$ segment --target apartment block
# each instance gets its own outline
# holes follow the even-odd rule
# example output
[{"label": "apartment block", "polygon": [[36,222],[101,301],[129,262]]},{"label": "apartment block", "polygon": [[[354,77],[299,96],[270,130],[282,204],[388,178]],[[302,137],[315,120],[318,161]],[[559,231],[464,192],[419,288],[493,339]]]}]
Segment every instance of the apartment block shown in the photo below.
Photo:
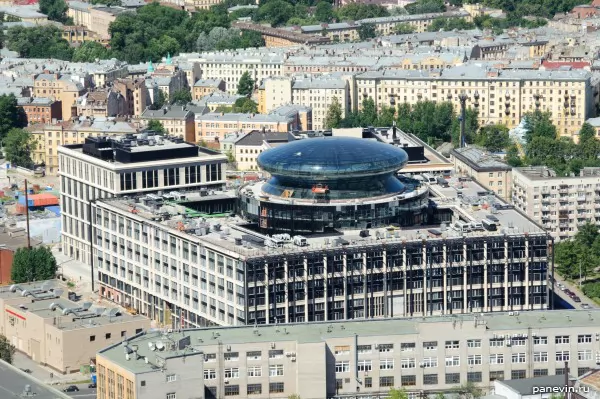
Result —
[{"label": "apartment block", "polygon": [[209,95],[217,91],[225,91],[226,87],[225,81],[221,79],[200,79],[193,84],[193,89],[192,96],[193,94],[193,99],[197,100],[207,95]]},{"label": "apartment block", "polygon": [[478,110],[480,124],[503,124],[511,128],[516,127],[527,113],[537,110],[549,112],[561,136],[575,137],[583,124],[589,117],[594,115],[594,98],[590,72],[580,70],[560,71],[497,70],[474,65],[466,65],[438,71],[414,70],[391,70],[366,72],[356,76],[356,107],[360,108],[364,98],[372,98],[378,107],[387,106],[395,106],[402,103],[414,104],[419,101],[451,101],[458,112],[460,108],[459,94],[463,93],[467,95],[467,106]]},{"label": "apartment block", "polygon": [[93,118],[77,121],[50,122],[43,124],[38,124],[27,127],[36,142],[36,147],[31,154],[35,163],[44,163],[46,166],[46,174],[54,175],[59,172],[59,157],[58,150],[61,145],[82,144],[87,136],[98,136],[111,135],[116,136],[139,133],[139,129],[133,124],[128,122],[115,120],[108,120],[105,118]]},{"label": "apartment block", "polygon": [[454,165],[455,170],[459,175],[471,177],[490,190],[505,200],[510,201],[511,197],[511,174],[512,168],[508,165],[482,150],[472,147],[464,147],[452,150],[450,154]]},{"label": "apartment block", "polygon": [[220,142],[222,151],[226,153],[230,153],[234,156],[236,170],[243,171],[259,171],[257,161],[258,156],[264,151],[273,147],[296,139],[293,135],[289,134],[285,135],[278,132],[263,132],[259,130],[255,130],[246,134],[240,133],[233,133],[228,135]]},{"label": "apartment block", "polygon": [[560,177],[556,175],[555,171],[546,167],[513,168],[513,186],[512,201],[514,205],[543,226],[554,237],[558,240],[570,238],[577,233],[578,227],[588,222],[600,224],[600,168],[585,167],[581,170],[579,176]]},{"label": "apartment block", "polygon": [[138,78],[116,79],[113,83],[114,90],[120,93],[124,97],[126,114],[138,117],[152,104],[152,97],[145,83],[145,79]]},{"label": "apartment block", "polygon": [[[96,205],[100,199],[134,195],[142,193],[153,194],[157,192],[197,190],[218,187],[224,184],[225,177],[222,171],[226,159],[224,155],[183,142],[180,138],[168,139],[162,136],[153,136],[128,134],[121,138],[95,137],[86,137],[84,143],[64,145],[58,148],[61,184],[62,238],[62,251],[72,258],[91,265],[93,261],[90,248],[96,234],[91,222],[96,214]],[[112,151],[105,150],[112,147]]]},{"label": "apartment block", "polygon": [[154,331],[141,333],[124,343],[133,352],[126,357],[122,345],[115,344],[98,353],[98,399],[106,399],[118,389],[119,380],[130,387],[131,399],[143,398],[151,392],[158,397],[209,398],[232,397],[285,398],[293,394],[308,399],[335,398],[386,398],[391,388],[405,389],[411,398],[448,391],[468,382],[480,387],[485,394],[492,392],[496,381],[508,380],[516,385],[517,380],[534,377],[564,374],[567,361],[572,375],[582,375],[595,367],[595,354],[600,348],[596,337],[599,311],[560,311],[550,312],[539,311],[429,317],[414,319],[362,320],[336,322],[225,328],[207,328],[168,332]]},{"label": "apartment block", "polygon": [[260,114],[228,113],[206,113],[195,117],[196,138],[195,142],[206,141],[219,141],[225,138],[226,134],[240,132],[247,133],[253,130],[260,130],[284,133],[296,129],[294,124],[296,118],[289,116],[283,116],[271,114],[266,115]]},{"label": "apartment block", "polygon": [[150,320],[142,316],[135,316],[123,313],[119,309],[99,307],[91,302],[73,302],[65,298],[66,291],[60,287],[57,281],[47,281],[0,287],[0,308],[3,314],[0,320],[0,333],[14,345],[18,351],[24,353],[37,363],[64,374],[79,372],[81,366],[88,366],[99,350],[133,336],[150,327]]},{"label": "apartment block", "polygon": [[125,98],[122,93],[111,88],[89,91],[78,98],[76,102],[77,110],[77,115],[81,117],[92,118],[114,117],[127,115],[128,110]]},{"label": "apartment block", "polygon": [[60,101],[55,101],[48,98],[21,97],[17,99],[19,107],[23,109],[26,115],[28,125],[40,123],[46,123],[59,120],[62,120],[62,105]]},{"label": "apartment block", "polygon": [[45,73],[36,75],[34,79],[33,96],[37,98],[48,98],[54,101],[60,101],[62,105],[61,111],[63,120],[68,120],[77,115],[77,99],[84,94],[86,90],[85,86],[70,75],[52,74]]},{"label": "apartment block", "polygon": [[192,143],[197,143],[195,132],[195,114],[185,106],[172,105],[167,105],[162,108],[157,110],[152,110],[148,108],[142,112],[140,119],[146,124],[151,120],[159,121],[163,126],[167,134],[180,137],[186,141]]}]

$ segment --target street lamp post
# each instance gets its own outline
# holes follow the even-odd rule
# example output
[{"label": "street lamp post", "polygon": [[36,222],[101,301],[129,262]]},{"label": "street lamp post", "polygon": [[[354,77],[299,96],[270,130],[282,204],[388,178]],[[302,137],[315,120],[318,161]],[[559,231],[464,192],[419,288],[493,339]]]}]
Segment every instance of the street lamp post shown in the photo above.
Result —
[{"label": "street lamp post", "polygon": [[466,112],[466,102],[468,98],[468,96],[463,92],[464,93],[460,93],[458,97],[460,102],[461,107],[460,124],[460,134],[459,147],[462,148],[465,146],[465,134]]}]

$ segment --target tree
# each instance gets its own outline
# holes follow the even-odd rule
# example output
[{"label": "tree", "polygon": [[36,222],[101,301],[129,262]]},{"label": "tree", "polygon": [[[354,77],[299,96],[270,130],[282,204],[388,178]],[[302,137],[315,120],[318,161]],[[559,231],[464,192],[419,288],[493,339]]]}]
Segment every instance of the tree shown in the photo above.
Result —
[{"label": "tree", "polygon": [[86,41],[74,50],[73,55],[72,62],[93,62],[97,60],[103,60],[111,58],[111,54],[109,50],[98,42],[90,41]]},{"label": "tree", "polygon": [[162,90],[158,89],[155,95],[154,101],[152,104],[151,108],[155,110],[161,109],[164,106],[168,99],[164,92]]},{"label": "tree", "polygon": [[408,399],[408,395],[406,391],[402,389],[391,388],[388,394],[388,399]]},{"label": "tree", "polygon": [[232,165],[235,165],[236,161],[235,155],[231,149],[227,151],[226,152],[225,154],[227,158],[227,162]]},{"label": "tree", "polygon": [[445,6],[443,0],[419,0],[414,3],[410,4],[405,7],[409,14],[419,14],[436,13],[445,11]]},{"label": "tree", "polygon": [[0,95],[0,140],[4,139],[9,131],[14,128],[21,128],[26,126],[27,124],[26,114],[22,108],[18,106],[17,100],[14,94]]},{"label": "tree", "polygon": [[30,133],[22,129],[16,128],[12,128],[7,134],[3,141],[4,153],[7,160],[12,164],[28,168],[32,166],[33,162],[31,156],[31,152],[35,149],[36,143]]},{"label": "tree", "polygon": [[281,0],[270,0],[259,7],[255,17],[257,21],[268,22],[271,26],[275,27],[283,25],[292,17],[294,16],[294,7],[288,2]]},{"label": "tree", "polygon": [[361,23],[361,24],[358,29],[359,38],[362,40],[366,40],[371,38],[375,38],[377,34],[376,33],[375,25],[374,24],[366,23]]},{"label": "tree", "polygon": [[160,121],[156,120],[150,120],[147,126],[147,130],[155,132],[162,134],[166,133],[166,131],[163,125]]},{"label": "tree", "polygon": [[474,383],[469,381],[452,390],[457,393],[462,399],[480,399],[483,395],[483,390],[475,385]]},{"label": "tree", "polygon": [[462,30],[466,30],[473,29],[476,27],[474,23],[466,21],[464,18],[445,18],[441,17],[433,20],[431,24],[427,27],[427,31],[434,32],[442,30],[443,31]]},{"label": "tree", "polygon": [[73,23],[72,19],[69,17],[67,15],[68,6],[64,0],[39,0],[39,8],[41,13],[46,14],[49,20],[53,20],[67,25],[72,25]]},{"label": "tree", "polygon": [[243,97],[236,100],[232,109],[232,112],[247,113],[257,113],[258,111],[258,104],[252,100],[246,97]]},{"label": "tree", "polygon": [[10,364],[12,364],[13,358],[16,351],[16,350],[15,346],[11,344],[7,337],[3,335],[0,335],[0,359]]},{"label": "tree", "polygon": [[371,4],[365,4],[352,2],[339,8],[337,11],[338,20],[347,21],[357,21],[363,19],[389,16],[389,12],[383,7],[379,5]]},{"label": "tree", "polygon": [[[465,114],[466,118],[465,127],[465,139],[464,137],[466,143],[471,143],[473,142],[479,127],[478,110],[474,108],[467,108]],[[453,121],[452,128],[452,142],[458,145],[460,140],[460,116]]]},{"label": "tree", "polygon": [[475,139],[476,143],[484,147],[489,151],[493,152],[497,152],[507,148],[510,144],[509,129],[504,125],[488,125],[481,128]]},{"label": "tree", "polygon": [[56,259],[48,247],[42,246],[34,248],[19,248],[14,254],[11,272],[11,280],[16,284],[35,281],[41,281],[55,278],[57,268]]},{"label": "tree", "polygon": [[398,34],[407,34],[414,33],[415,29],[413,26],[407,23],[398,23],[394,28],[395,33]]},{"label": "tree", "polygon": [[342,108],[337,96],[333,98],[328,108],[324,123],[324,127],[328,129],[337,128],[339,127],[343,117],[342,112]]},{"label": "tree", "polygon": [[240,78],[239,82],[238,83],[237,90],[238,94],[248,96],[252,94],[254,90],[254,83],[255,83],[253,79],[252,80],[248,71],[245,71]]},{"label": "tree", "polygon": [[363,100],[362,105],[362,109],[360,112],[360,121],[363,126],[374,126],[376,123],[378,115],[376,107],[373,98],[368,97]]},{"label": "tree", "polygon": [[62,31],[54,26],[49,25],[28,28],[17,26],[9,28],[6,36],[7,48],[12,51],[16,51],[21,58],[53,58],[70,61],[73,56],[73,50],[65,39],[62,38]]},{"label": "tree", "polygon": [[319,22],[331,22],[335,15],[333,11],[332,4],[327,1],[319,1],[315,8],[314,15],[315,19]]},{"label": "tree", "polygon": [[506,155],[506,161],[510,166],[515,167],[519,167],[523,165],[522,159],[521,159],[518,148],[516,145],[517,144],[513,144],[508,147]]},{"label": "tree", "polygon": [[525,127],[526,131],[525,135],[525,139],[528,144],[536,137],[544,137],[555,140],[557,136],[557,131],[555,126],[553,125],[550,112],[542,112],[538,110],[525,114]]},{"label": "tree", "polygon": [[176,91],[170,96],[169,101],[172,104],[180,105],[184,105],[190,103],[192,100],[192,95],[190,89],[186,87],[186,88],[181,89]]},{"label": "tree", "polygon": [[579,134],[579,144],[583,144],[588,142],[588,141],[592,139],[596,139],[596,131],[594,127],[588,123],[584,123],[581,128]]}]

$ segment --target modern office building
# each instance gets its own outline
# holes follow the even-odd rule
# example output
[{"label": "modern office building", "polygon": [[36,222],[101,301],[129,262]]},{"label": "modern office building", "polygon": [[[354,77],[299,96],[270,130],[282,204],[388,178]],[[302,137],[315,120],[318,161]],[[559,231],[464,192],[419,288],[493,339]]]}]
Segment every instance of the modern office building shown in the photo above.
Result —
[{"label": "modern office building", "polygon": [[[234,190],[189,194],[180,198],[149,196],[97,200],[93,240],[101,295],[134,308],[152,318],[175,328],[216,324],[225,325],[265,324],[381,317],[416,316],[457,313],[546,309],[550,304],[546,281],[552,268],[548,264],[548,252],[553,240],[536,224],[471,180],[449,179],[446,185],[430,184],[392,174],[406,162],[406,154],[396,146],[357,139],[317,138],[284,145],[262,153],[260,162],[273,174],[271,180],[250,182]],[[490,212],[496,212],[497,223],[485,223],[488,230],[480,230]]]},{"label": "modern office building", "polygon": [[146,317],[122,313],[116,308],[99,307],[91,302],[73,302],[65,298],[66,294],[57,281],[47,281],[0,287],[0,310],[3,314],[0,320],[0,334],[4,336],[20,351],[39,364],[49,367],[61,373],[79,372],[81,366],[89,366],[97,351],[109,345],[120,342],[127,337],[131,337],[150,327],[150,320]]},{"label": "modern office building", "polygon": [[197,329],[169,332],[165,330],[142,333],[125,342],[126,347],[116,344],[99,352],[97,356],[98,384],[98,399],[108,399],[121,389],[129,389],[131,398],[145,398],[151,392],[155,398],[208,398],[239,397],[284,399],[295,393],[305,399],[340,398],[386,398],[391,388],[405,388],[413,398],[437,392],[446,392],[468,382],[475,384],[488,394],[497,380],[514,380],[565,373],[565,361],[569,364],[571,375],[581,375],[595,367],[600,344],[596,338],[600,322],[600,311],[544,311],[451,315],[404,319],[370,320],[300,324]]},{"label": "modern office building", "polygon": [[578,232],[578,227],[588,222],[595,223],[600,223],[600,168],[585,167],[581,170],[579,176],[571,176],[563,177],[557,176],[555,170],[543,167],[526,167],[513,169],[513,189],[512,200],[513,204],[544,227],[556,240],[562,240],[573,236]]},{"label": "modern office building", "polygon": [[226,182],[223,170],[226,157],[216,152],[185,142],[180,137],[162,136],[150,136],[146,133],[135,135],[131,134],[115,137],[87,137],[83,144],[64,145],[58,148],[61,181],[62,231],[62,248],[64,253],[73,258],[91,265],[90,247],[94,237],[90,222],[93,218],[95,201],[105,198],[151,194],[204,189],[220,187]]}]

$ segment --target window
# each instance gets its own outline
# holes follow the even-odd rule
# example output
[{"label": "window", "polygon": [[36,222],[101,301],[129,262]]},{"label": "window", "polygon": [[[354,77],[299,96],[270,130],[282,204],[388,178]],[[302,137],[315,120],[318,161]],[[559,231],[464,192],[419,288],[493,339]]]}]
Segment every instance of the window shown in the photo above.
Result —
[{"label": "window", "polygon": [[335,355],[346,355],[350,354],[350,346],[335,346],[334,351]]},{"label": "window", "polygon": [[421,363],[419,364],[424,368],[430,368],[437,367],[438,365],[438,358],[436,357],[424,357]]},{"label": "window", "polygon": [[415,365],[416,361],[415,358],[404,358],[406,359],[401,359],[401,368],[404,369],[409,369],[417,367]]},{"label": "window", "polygon": [[460,373],[446,373],[445,376],[445,383],[448,384],[460,384]]},{"label": "window", "polygon": [[512,346],[525,346],[526,344],[526,339],[524,338],[513,338],[511,341]]},{"label": "window", "polygon": [[246,353],[247,360],[261,360],[261,351],[250,351]]},{"label": "window", "polygon": [[270,365],[269,368],[269,376],[273,377],[276,376],[283,376],[284,374],[284,366],[282,365]]},{"label": "window", "polygon": [[582,367],[578,368],[578,377],[580,377],[588,372],[589,372],[590,368],[588,367]]},{"label": "window", "polygon": [[467,375],[467,381],[469,382],[478,383],[482,382],[482,372],[468,372]]},{"label": "window", "polygon": [[207,380],[211,380],[216,379],[216,370],[214,369],[204,369],[204,379]]},{"label": "window", "polygon": [[262,392],[262,385],[260,384],[248,384],[247,387],[247,394],[250,395],[257,394],[261,394]]},{"label": "window", "polygon": [[467,347],[470,348],[481,348],[481,340],[479,339],[469,339],[471,340],[467,340]]},{"label": "window", "polygon": [[280,393],[284,392],[284,383],[282,382],[277,382],[275,383],[270,383],[269,386],[269,392],[272,393]]},{"label": "window", "polygon": [[230,379],[239,378],[239,368],[225,368],[224,371],[224,378],[226,379]]},{"label": "window", "polygon": [[526,354],[524,353],[513,353],[512,356],[512,363],[525,363],[526,361]]},{"label": "window", "polygon": [[380,362],[380,370],[393,370],[394,368],[394,359],[381,359]]},{"label": "window", "polygon": [[239,395],[239,385],[225,385],[224,392],[224,396],[234,396]]},{"label": "window", "polygon": [[578,338],[578,343],[591,343],[592,341],[592,335],[590,334],[586,335],[579,335]]},{"label": "window", "polygon": [[512,370],[511,373],[511,379],[525,379],[526,377],[526,370]]},{"label": "window", "polygon": [[436,350],[438,345],[437,341],[426,341],[428,342],[423,342],[423,346],[424,350]]},{"label": "window", "polygon": [[90,342],[94,342],[95,340],[95,335],[91,335],[89,339]]},{"label": "window", "polygon": [[167,375],[166,378],[167,382],[175,382],[176,380],[176,375],[174,374],[170,374],[172,375]]},{"label": "window", "polygon": [[401,386],[415,386],[416,384],[416,376],[414,375],[402,375],[401,378]]},{"label": "window", "polygon": [[564,361],[569,361],[570,359],[570,351],[566,350],[564,351],[556,351],[556,360],[557,362]]},{"label": "window", "polygon": [[359,360],[357,364],[357,370],[359,371],[368,372],[372,370],[372,361],[370,360]]},{"label": "window", "polygon": [[389,352],[393,352],[393,344],[379,344],[378,347],[379,352],[382,353]]},{"label": "window", "polygon": [[534,337],[534,345],[547,345],[548,343],[548,337],[544,336],[537,336],[539,337]]},{"label": "window", "polygon": [[445,348],[448,349],[458,349],[460,345],[458,340],[455,340],[451,341],[446,341],[445,344]]},{"label": "window", "polygon": [[364,386],[368,388],[371,388],[372,386],[372,377],[365,377],[364,380]]},{"label": "window", "polygon": [[284,351],[282,350],[269,350],[269,358],[271,359],[278,358],[282,358],[284,354]]},{"label": "window", "polygon": [[176,393],[167,393],[166,395],[166,399],[176,399]]},{"label": "window", "polygon": [[496,338],[492,338],[494,339],[490,339],[490,347],[504,347],[504,343],[505,343],[504,339]]},{"label": "window", "polygon": [[372,353],[372,346],[370,345],[359,345],[358,344],[357,349],[358,354],[367,354]]},{"label": "window", "polygon": [[406,352],[410,352],[415,350],[416,344],[414,343],[401,343],[401,351]]},{"label": "window", "polygon": [[437,385],[438,383],[438,375],[436,374],[424,374],[423,377],[423,384],[426,385]]},{"label": "window", "polygon": [[592,350],[582,350],[578,351],[578,360],[581,361],[592,360]]},{"label": "window", "polygon": [[235,361],[239,360],[239,352],[229,352],[224,354],[224,360],[227,361]]},{"label": "window", "polygon": [[548,362],[548,352],[534,352],[534,362]]},{"label": "window", "polygon": [[555,339],[555,343],[558,344],[569,344],[570,342],[570,337],[565,335],[566,336],[556,336]]},{"label": "window", "polygon": [[548,374],[548,369],[534,369],[533,371],[533,375],[534,377],[547,376]]},{"label": "window", "polygon": [[504,371],[490,371],[490,381],[499,380],[504,380]]},{"label": "window", "polygon": [[456,355],[457,356],[446,356],[445,361],[446,368],[447,367],[455,367],[460,366],[460,356]]},{"label": "window", "polygon": [[111,333],[106,333],[105,335],[105,339],[110,339],[111,337]]},{"label": "window", "polygon": [[262,375],[262,367],[260,366],[249,366],[248,369],[248,377],[261,377]]},{"label": "window", "polygon": [[384,377],[380,377],[380,379],[379,383],[380,387],[393,387],[394,385],[394,377],[392,376],[386,376]]},{"label": "window", "polygon": [[336,373],[349,372],[349,361],[338,361],[337,363],[336,361],[335,367]]},{"label": "window", "polygon": [[491,354],[489,357],[489,363],[492,364],[504,364],[504,355],[502,354]]},{"label": "window", "polygon": [[482,355],[469,355],[468,358],[468,365],[481,365],[482,363]]}]

